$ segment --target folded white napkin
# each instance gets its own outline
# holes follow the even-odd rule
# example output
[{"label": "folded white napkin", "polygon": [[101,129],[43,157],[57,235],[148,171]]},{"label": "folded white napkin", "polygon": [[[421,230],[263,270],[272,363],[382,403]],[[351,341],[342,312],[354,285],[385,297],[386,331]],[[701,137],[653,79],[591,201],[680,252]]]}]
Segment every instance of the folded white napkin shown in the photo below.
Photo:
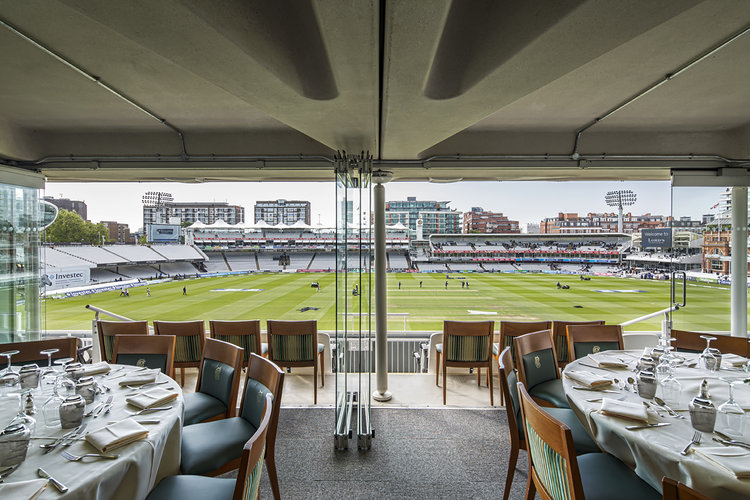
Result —
[{"label": "folded white napkin", "polygon": [[590,354],[587,357],[592,361],[599,367],[612,368],[628,368],[628,364],[624,362],[620,359],[611,354],[607,354],[606,351],[602,353]]},{"label": "folded white napkin", "polygon": [[728,364],[733,367],[741,367],[748,363],[748,359],[742,356],[737,355],[733,353],[726,353],[722,355],[722,362]]},{"label": "folded white napkin", "polygon": [[43,492],[48,483],[48,479],[36,479],[11,483],[5,483],[0,484],[0,498],[6,499],[23,499],[34,500]]},{"label": "folded white napkin", "polygon": [[123,420],[99,429],[86,435],[85,439],[102,453],[112,450],[138,440],[145,439],[148,435],[148,430],[137,422],[131,418]]},{"label": "folded white napkin", "polygon": [[177,398],[177,394],[176,392],[157,387],[143,392],[139,392],[133,395],[126,397],[126,402],[141,409],[160,406]]},{"label": "folded white napkin", "polygon": [[608,386],[613,383],[613,379],[588,371],[569,370],[564,372],[567,377],[587,387],[599,387]]},{"label": "folded white napkin", "polygon": [[739,479],[746,479],[750,478],[750,451],[741,448],[729,446],[713,447],[701,447],[694,447],[695,454]]},{"label": "folded white napkin", "polygon": [[616,416],[646,423],[648,422],[648,415],[646,407],[642,403],[638,403],[626,401],[621,401],[609,398],[603,398],[600,411],[603,415]]},{"label": "folded white napkin", "polygon": [[110,365],[105,361],[101,361],[103,362],[96,363],[89,365],[84,365],[84,375],[87,376],[97,375],[99,374],[108,373],[111,369]]},{"label": "folded white napkin", "polygon": [[153,383],[156,379],[160,370],[156,369],[157,370],[136,371],[138,372],[129,373],[119,380],[119,386],[132,385],[142,385],[148,383]]}]

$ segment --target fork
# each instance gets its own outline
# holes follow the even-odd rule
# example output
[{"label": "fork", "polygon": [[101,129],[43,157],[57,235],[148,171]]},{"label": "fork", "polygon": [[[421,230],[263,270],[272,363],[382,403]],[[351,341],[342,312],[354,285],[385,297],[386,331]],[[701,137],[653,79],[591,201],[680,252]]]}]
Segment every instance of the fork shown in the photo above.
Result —
[{"label": "fork", "polygon": [[92,453],[88,454],[80,455],[75,455],[71,453],[64,449],[61,454],[64,458],[70,461],[79,461],[87,457],[91,457],[111,459],[115,459],[119,457],[119,455],[113,455]]},{"label": "fork", "polygon": [[113,401],[113,396],[109,395],[105,403],[104,403],[97,407],[95,412],[93,412],[94,414],[94,418],[96,418],[100,416],[105,409],[105,408],[110,407]]},{"label": "fork", "polygon": [[702,436],[701,432],[696,430],[693,436],[691,441],[687,445],[680,453],[683,455],[687,455],[690,450],[693,446],[698,444],[701,442]]}]

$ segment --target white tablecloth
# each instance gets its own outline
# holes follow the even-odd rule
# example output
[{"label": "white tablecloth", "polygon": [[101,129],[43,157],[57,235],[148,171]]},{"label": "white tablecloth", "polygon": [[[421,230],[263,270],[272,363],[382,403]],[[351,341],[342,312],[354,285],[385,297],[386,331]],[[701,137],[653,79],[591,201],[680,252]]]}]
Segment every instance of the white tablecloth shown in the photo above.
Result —
[{"label": "white tablecloth", "polygon": [[[687,410],[689,401],[696,395],[703,379],[708,378],[711,398],[716,408],[728,399],[728,387],[726,383],[718,380],[718,376],[732,376],[743,377],[744,373],[740,371],[721,370],[717,376],[707,377],[704,371],[698,368],[680,368],[675,372],[683,387],[681,402],[673,408],[687,418],[681,419],[667,416],[665,411],[660,417],[650,411],[649,422],[670,422],[670,426],[632,431],[626,430],[625,426],[636,423],[623,419],[599,414],[600,402],[587,402],[587,400],[603,397],[639,402],[644,400],[630,391],[619,390],[619,394],[602,393],[572,389],[577,383],[563,376],[563,385],[572,407],[602,449],[634,468],[639,476],[661,492],[661,477],[668,476],[686,484],[715,500],[750,498],[750,480],[740,480],[694,453],[684,457],[680,453],[694,433]],[[592,364],[584,359],[570,363],[565,370],[582,370],[593,371],[624,380],[633,375],[632,370],[636,357],[623,353],[622,358],[631,361],[631,369],[617,370],[613,372],[580,366],[581,362]],[[735,399],[746,409],[750,409],[750,386],[743,384],[735,384]],[[700,446],[710,447],[723,446],[711,440],[716,434],[703,433],[703,440]],[[750,443],[750,421],[746,421],[742,440]],[[694,354],[685,356],[694,360]],[[750,463],[750,450],[746,457]]]},{"label": "white tablecloth", "polygon": [[[147,440],[135,442],[112,451],[120,457],[114,460],[88,458],[78,462],[67,461],[60,455],[62,448],[58,448],[47,454],[43,454],[39,444],[51,442],[41,437],[55,437],[64,434],[67,430],[46,428],[42,412],[45,397],[35,394],[37,424],[26,459],[16,471],[6,479],[6,483],[38,478],[36,471],[40,466],[70,489],[67,493],[61,494],[49,484],[39,499],[73,499],[132,500],[145,498],[156,483],[165,476],[179,474],[181,434],[181,425],[184,409],[183,400],[179,384],[161,373],[157,381],[169,381],[162,388],[172,387],[179,395],[176,401],[170,403],[173,409],[137,416],[137,420],[158,420],[158,424],[143,424],[150,430]],[[83,421],[89,423],[87,432],[101,428],[111,422],[121,420],[129,416],[126,411],[134,412],[138,409],[126,404],[125,397],[135,391],[119,387],[117,376],[137,368],[128,366],[109,376],[98,376],[94,378],[110,387],[112,392],[98,395],[94,405],[105,400],[109,393],[114,395],[114,405],[110,413],[97,418],[85,417]],[[0,398],[0,426],[4,427],[13,417],[17,409],[17,397]],[[66,449],[73,454],[96,453],[96,449],[81,438]]]}]

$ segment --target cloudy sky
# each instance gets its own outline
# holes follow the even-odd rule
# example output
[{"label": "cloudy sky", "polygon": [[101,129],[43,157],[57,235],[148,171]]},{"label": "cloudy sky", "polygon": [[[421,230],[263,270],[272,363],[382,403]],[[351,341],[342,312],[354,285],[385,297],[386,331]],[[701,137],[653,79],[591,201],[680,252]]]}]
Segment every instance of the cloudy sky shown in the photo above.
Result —
[{"label": "cloudy sky", "polygon": [[[636,193],[637,201],[629,210],[634,214],[669,215],[674,204],[674,216],[690,216],[695,219],[712,212],[711,207],[717,203],[723,188],[675,188],[673,193],[667,181],[617,182],[462,182],[450,184],[413,183],[393,182],[386,185],[386,200],[404,200],[408,195],[423,200],[450,201],[450,207],[463,212],[477,206],[489,211],[501,212],[524,225],[530,222],[537,223],[543,218],[556,216],[558,212],[576,212],[580,214],[591,212],[616,211],[607,207],[603,197],[607,191],[629,189]],[[148,191],[165,191],[173,194],[175,201],[182,202],[194,201],[203,202],[223,201],[245,207],[247,220],[251,220],[255,201],[282,199],[311,201],[312,223],[334,224],[335,183],[249,183],[217,183],[195,184],[165,183],[47,183],[45,195],[82,200],[87,202],[89,221],[113,220],[129,224],[132,231],[142,227],[142,195]]]}]

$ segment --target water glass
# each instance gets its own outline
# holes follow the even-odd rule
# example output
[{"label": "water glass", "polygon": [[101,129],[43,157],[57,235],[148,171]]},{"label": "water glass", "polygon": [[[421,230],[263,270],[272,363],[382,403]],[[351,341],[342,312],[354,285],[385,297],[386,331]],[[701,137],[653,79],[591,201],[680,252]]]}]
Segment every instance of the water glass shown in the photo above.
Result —
[{"label": "water glass", "polygon": [[743,381],[741,379],[726,377],[721,377],[719,379],[729,384],[729,400],[718,407],[717,422],[716,426],[718,430],[728,435],[735,437],[739,437],[743,436],[745,415],[744,411],[740,405],[735,401],[733,390],[734,383]]}]

